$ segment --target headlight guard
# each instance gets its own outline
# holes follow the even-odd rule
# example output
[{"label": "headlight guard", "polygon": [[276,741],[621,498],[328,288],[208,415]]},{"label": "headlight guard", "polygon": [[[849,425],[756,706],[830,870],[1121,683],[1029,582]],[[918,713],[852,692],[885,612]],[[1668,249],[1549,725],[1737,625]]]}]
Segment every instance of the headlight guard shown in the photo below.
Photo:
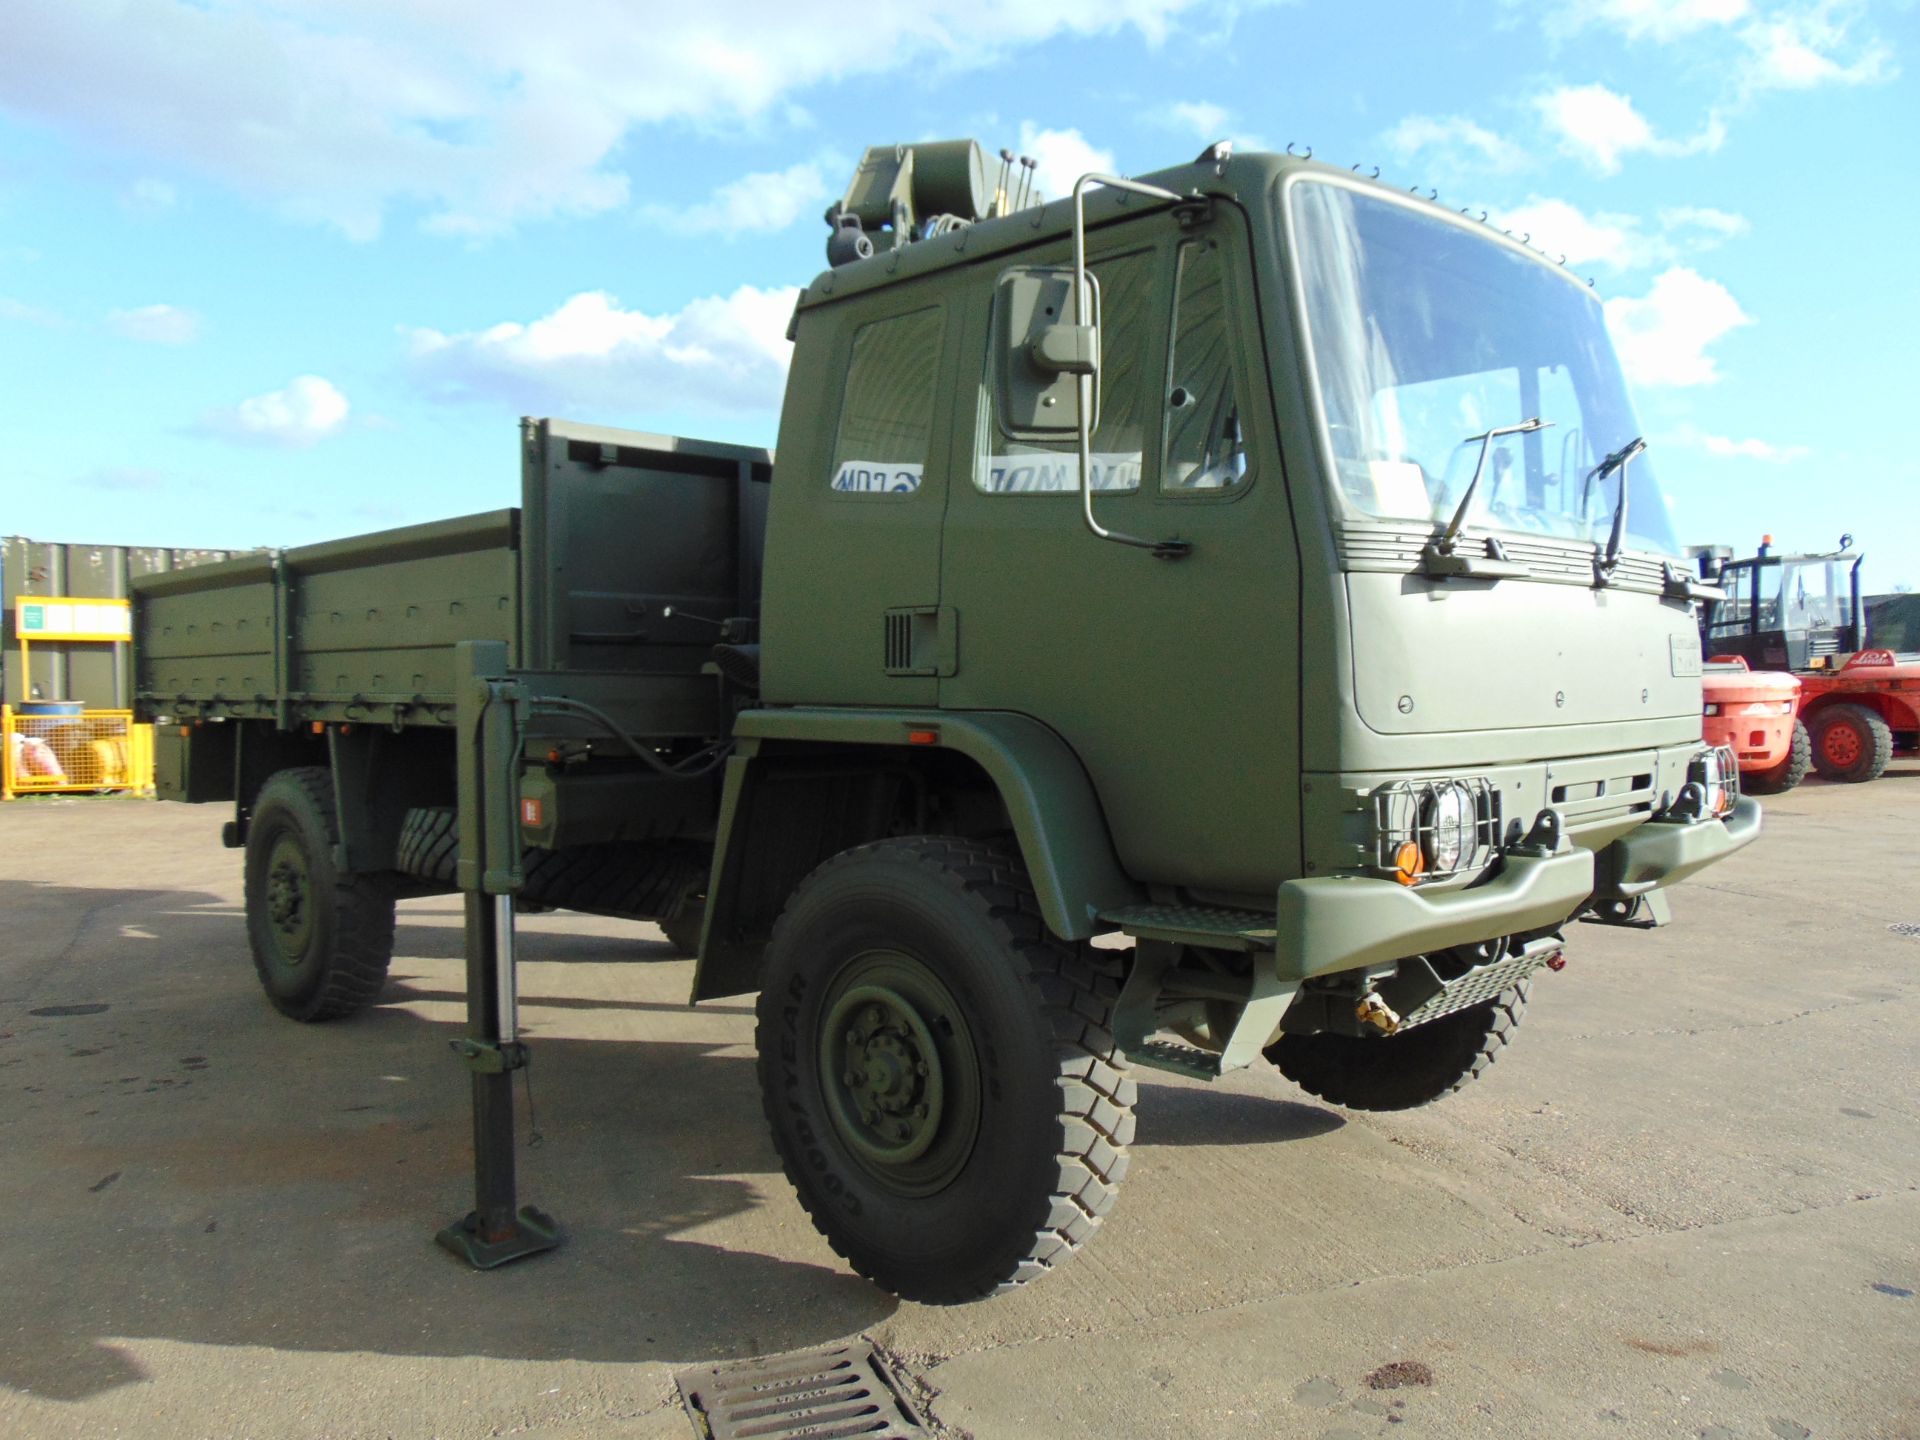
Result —
[{"label": "headlight guard", "polygon": [[1482,869],[1497,856],[1502,828],[1500,792],[1486,778],[1433,778],[1397,780],[1374,793],[1375,861],[1380,868],[1394,874],[1403,884],[1414,885]]}]

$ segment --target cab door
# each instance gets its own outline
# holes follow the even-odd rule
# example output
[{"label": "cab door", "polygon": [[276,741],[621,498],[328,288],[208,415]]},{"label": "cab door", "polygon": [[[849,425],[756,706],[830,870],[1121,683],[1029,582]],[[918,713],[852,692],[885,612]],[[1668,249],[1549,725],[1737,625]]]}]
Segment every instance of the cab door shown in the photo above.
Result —
[{"label": "cab door", "polygon": [[939,682],[943,708],[1022,711],[1053,727],[1077,751],[1095,784],[1122,862],[1137,881],[1189,890],[1193,898],[1270,904],[1277,883],[1298,874],[1298,558],[1259,339],[1247,226],[1236,208],[1217,202],[1209,220],[1185,224],[1157,215],[1094,232],[1088,250],[1101,316],[1100,400],[1092,443],[1096,518],[1108,529],[1154,540],[1178,538],[1191,548],[1179,559],[1098,538],[1084,525],[1073,436],[1039,439],[1008,424],[1024,410],[1009,394],[1012,340],[995,313],[1034,264],[1065,264],[1064,249],[983,275],[968,299],[968,337],[980,374],[953,467],[944,533],[942,599],[958,621],[954,672]]},{"label": "cab door", "polygon": [[[770,702],[881,706],[932,706],[950,625],[943,631],[939,606],[941,513],[948,490],[946,436],[952,428],[951,383],[942,383],[942,365],[952,353],[944,303],[909,285],[802,313],[781,434],[769,517],[762,611],[763,657],[762,696]],[[823,406],[793,403],[804,387],[838,400]]]}]

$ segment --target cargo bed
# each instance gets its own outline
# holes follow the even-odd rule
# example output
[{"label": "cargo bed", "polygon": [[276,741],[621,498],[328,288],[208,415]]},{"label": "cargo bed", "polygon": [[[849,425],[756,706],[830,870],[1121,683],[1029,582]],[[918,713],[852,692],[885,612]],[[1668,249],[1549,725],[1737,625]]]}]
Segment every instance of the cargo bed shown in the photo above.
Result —
[{"label": "cargo bed", "polygon": [[134,583],[130,690],[143,712],[176,720],[270,720],[282,729],[319,722],[441,727],[453,724],[454,646],[465,639],[502,642],[515,669],[567,673],[578,696],[605,705],[638,734],[713,734],[723,727],[714,684],[700,673],[724,617],[757,617],[771,454],[757,449],[530,418],[522,424],[522,506],[144,577]]}]

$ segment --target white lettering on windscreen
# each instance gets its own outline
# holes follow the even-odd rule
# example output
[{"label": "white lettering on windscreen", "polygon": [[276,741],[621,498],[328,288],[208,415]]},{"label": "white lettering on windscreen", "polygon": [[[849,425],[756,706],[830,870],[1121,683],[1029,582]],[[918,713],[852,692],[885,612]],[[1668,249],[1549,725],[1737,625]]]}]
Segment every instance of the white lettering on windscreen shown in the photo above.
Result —
[{"label": "white lettering on windscreen", "polygon": [[[1078,492],[1080,485],[1078,456],[1032,453],[989,457],[981,488],[994,493],[1043,493]],[[1139,488],[1142,465],[1141,453],[1093,453],[1089,458],[1089,474],[1093,491],[1130,491]]]},{"label": "white lettering on windscreen", "polygon": [[842,463],[831,482],[831,489],[840,492],[869,493],[911,493],[917,491],[922,482],[924,466],[918,464],[849,460]]}]

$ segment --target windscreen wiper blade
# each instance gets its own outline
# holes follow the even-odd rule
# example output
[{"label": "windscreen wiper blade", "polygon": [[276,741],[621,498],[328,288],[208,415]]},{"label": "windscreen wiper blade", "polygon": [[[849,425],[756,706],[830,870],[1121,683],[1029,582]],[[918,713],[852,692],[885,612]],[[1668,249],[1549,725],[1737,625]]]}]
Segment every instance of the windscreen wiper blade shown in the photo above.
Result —
[{"label": "windscreen wiper blade", "polygon": [[1495,579],[1527,575],[1526,568],[1509,562],[1493,541],[1489,540],[1489,556],[1485,559],[1456,554],[1457,541],[1484,470],[1492,441],[1505,435],[1532,433],[1553,425],[1537,416],[1515,425],[1495,428],[1466,438],[1461,444],[1480,442],[1481,447],[1473,474],[1454,513],[1442,533],[1428,542],[1422,553],[1424,571],[1437,576],[1464,576],[1472,578]]},{"label": "windscreen wiper blade", "polygon": [[1600,485],[1617,472],[1619,476],[1617,497],[1609,538],[1603,555],[1594,557],[1595,585],[1609,584],[1623,547],[1628,514],[1628,486],[1627,465],[1647,448],[1645,437],[1636,437],[1624,446],[1605,457],[1588,476],[1587,486]]}]

